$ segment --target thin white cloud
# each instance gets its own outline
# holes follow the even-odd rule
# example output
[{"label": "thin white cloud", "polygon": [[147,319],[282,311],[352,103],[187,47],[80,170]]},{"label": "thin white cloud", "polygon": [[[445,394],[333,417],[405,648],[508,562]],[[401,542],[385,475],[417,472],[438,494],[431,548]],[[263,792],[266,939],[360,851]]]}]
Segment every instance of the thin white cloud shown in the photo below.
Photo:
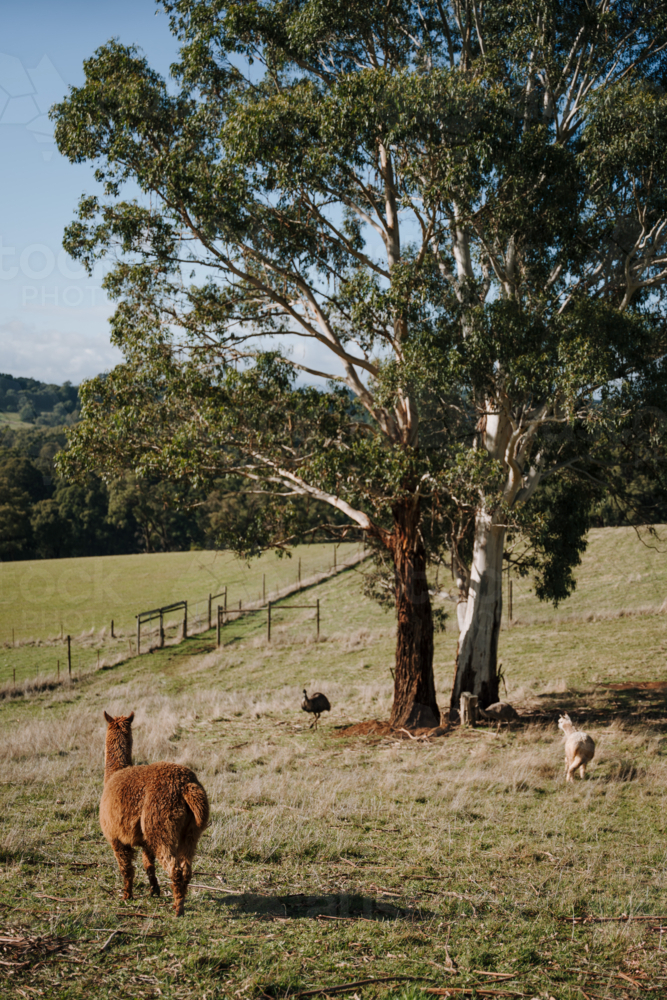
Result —
[{"label": "thin white cloud", "polygon": [[121,352],[109,343],[108,334],[84,334],[72,331],[37,329],[17,320],[0,323],[0,372],[20,376],[32,377],[44,382],[59,384],[68,380],[75,384],[111,368],[122,360]]}]

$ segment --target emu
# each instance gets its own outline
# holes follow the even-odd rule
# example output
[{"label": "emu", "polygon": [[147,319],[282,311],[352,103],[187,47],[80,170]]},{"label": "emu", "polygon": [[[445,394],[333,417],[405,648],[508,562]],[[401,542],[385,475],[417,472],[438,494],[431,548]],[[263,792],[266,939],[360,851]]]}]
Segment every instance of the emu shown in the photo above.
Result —
[{"label": "emu", "polygon": [[478,712],[484,718],[497,722],[499,731],[502,722],[507,722],[508,728],[510,728],[512,722],[521,718],[512,705],[506,702],[498,702],[487,706],[487,709],[478,708]]},{"label": "emu", "polygon": [[104,715],[107,725],[105,756],[104,790],[101,798],[99,815],[102,831],[114,852],[124,882],[123,899],[133,899],[133,889],[135,848],[142,848],[143,864],[150,886],[150,896],[160,896],[160,889],[155,873],[156,856],[171,879],[173,894],[173,905],[176,916],[183,916],[185,895],[192,876],[192,862],[199,839],[207,825],[209,817],[209,805],[206,792],[193,772],[186,767],[166,762],[132,766],[132,724],[134,712],[127,716],[111,717],[105,710]]},{"label": "emu", "polygon": [[558,727],[565,733],[566,782],[573,782],[575,770],[579,769],[580,777],[583,781],[585,775],[586,765],[592,760],[595,752],[595,744],[590,735],[585,732],[576,730],[568,714],[564,714],[559,718]]},{"label": "emu", "polygon": [[315,693],[309,698],[305,689],[303,690],[304,700],[301,707],[305,711],[309,713],[313,713],[315,717],[309,728],[313,728],[317,729],[317,725],[321,714],[325,711],[330,711],[331,707],[329,701],[326,696],[320,693]]}]

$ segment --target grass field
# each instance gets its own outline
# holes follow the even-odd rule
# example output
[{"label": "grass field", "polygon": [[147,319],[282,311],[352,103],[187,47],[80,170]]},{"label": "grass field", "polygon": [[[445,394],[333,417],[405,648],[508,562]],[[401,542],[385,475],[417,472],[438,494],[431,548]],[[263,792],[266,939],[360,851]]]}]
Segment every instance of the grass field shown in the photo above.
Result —
[{"label": "grass field", "polygon": [[[524,717],[513,731],[453,729],[428,743],[394,737],[345,735],[342,726],[387,715],[391,704],[394,619],[362,596],[358,571],[350,570],[306,593],[320,598],[323,628],[317,643],[310,610],[277,617],[270,647],[258,616],[229,624],[218,652],[210,633],[84,677],[75,684],[0,702],[0,856],[2,860],[0,998],[276,998],[352,985],[343,995],[366,1000],[429,1000],[425,988],[448,990],[452,997],[594,998],[667,997],[667,953],[660,928],[667,927],[667,693],[649,682],[666,681],[667,616],[658,612],[610,616],[624,607],[598,605],[610,587],[596,578],[606,570],[599,547],[598,569],[587,567],[578,610],[559,622],[544,615],[502,631],[501,650],[509,698]],[[116,863],[98,828],[97,810],[103,774],[104,709],[116,715],[135,710],[135,763],[169,758],[194,767],[210,795],[213,818],[201,844],[183,920],[172,917],[169,895],[151,900],[140,863],[134,902],[121,903]],[[565,709],[594,736],[598,748],[586,782],[564,785],[562,741],[555,720]],[[437,637],[435,670],[439,701],[447,704],[457,637],[451,628]],[[315,732],[299,708],[302,686],[327,693],[333,710]],[[610,536],[626,575],[637,573],[625,535]],[[639,597],[637,606],[662,604],[659,586],[654,599]]]},{"label": "grass field", "polygon": [[22,421],[19,416],[18,412],[6,411],[0,411],[0,427],[4,426],[8,426],[13,429],[28,428],[33,427],[33,424]]},{"label": "grass field", "polygon": [[658,610],[667,600],[667,526],[656,526],[654,535],[644,531],[639,534],[631,528],[595,529],[589,533],[588,547],[576,572],[577,586],[574,594],[556,608],[539,602],[533,596],[530,578],[513,580],[513,616],[522,622],[541,621],[560,622],[584,617],[611,616],[621,611]]},{"label": "grass field", "polygon": [[[316,544],[297,547],[290,558],[267,553],[248,565],[228,552],[201,551],[0,563],[0,684],[16,673],[17,680],[56,673],[58,659],[64,668],[66,652],[62,637],[73,636],[73,670],[88,670],[100,660],[114,661],[135,648],[136,613],[187,599],[190,627],[197,630],[207,615],[208,593],[215,594],[227,587],[229,608],[261,599],[264,586],[269,600],[281,589],[297,580],[300,571],[302,580],[329,569],[334,561],[334,545]],[[359,551],[359,545],[344,543],[335,547],[337,566]],[[168,617],[168,638],[175,636],[182,611]],[[110,637],[113,619],[115,638]]]}]

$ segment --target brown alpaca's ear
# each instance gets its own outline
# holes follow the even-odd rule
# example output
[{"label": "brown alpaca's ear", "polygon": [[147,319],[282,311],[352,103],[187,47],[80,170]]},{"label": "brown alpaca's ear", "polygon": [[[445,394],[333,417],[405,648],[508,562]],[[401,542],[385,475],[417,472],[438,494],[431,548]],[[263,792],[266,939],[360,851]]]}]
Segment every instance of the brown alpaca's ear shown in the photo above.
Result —
[{"label": "brown alpaca's ear", "polygon": [[114,721],[113,717],[111,717],[105,710],[104,712],[104,717],[107,723],[110,724]]},{"label": "brown alpaca's ear", "polygon": [[135,715],[135,714],[133,710],[127,718],[127,721],[131,724],[133,720]]}]

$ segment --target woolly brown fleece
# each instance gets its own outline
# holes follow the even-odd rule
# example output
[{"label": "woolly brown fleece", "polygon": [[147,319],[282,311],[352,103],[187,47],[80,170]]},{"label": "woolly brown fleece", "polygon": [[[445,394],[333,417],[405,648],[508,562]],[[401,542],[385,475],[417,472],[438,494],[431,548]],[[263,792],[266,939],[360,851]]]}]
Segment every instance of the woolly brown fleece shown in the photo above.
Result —
[{"label": "woolly brown fleece", "polygon": [[192,873],[191,865],[198,841],[208,822],[209,805],[206,793],[193,772],[186,767],[166,762],[132,767],[132,737],[131,724],[135,714],[113,718],[105,712],[107,731],[105,751],[105,786],[100,805],[100,824],[105,837],[114,851],[124,882],[123,899],[132,899],[134,874],[133,861],[136,848],[142,848],[144,867],[154,896],[161,895],[155,872],[155,857],[159,860],[172,882],[175,914],[183,915],[185,897]]}]

